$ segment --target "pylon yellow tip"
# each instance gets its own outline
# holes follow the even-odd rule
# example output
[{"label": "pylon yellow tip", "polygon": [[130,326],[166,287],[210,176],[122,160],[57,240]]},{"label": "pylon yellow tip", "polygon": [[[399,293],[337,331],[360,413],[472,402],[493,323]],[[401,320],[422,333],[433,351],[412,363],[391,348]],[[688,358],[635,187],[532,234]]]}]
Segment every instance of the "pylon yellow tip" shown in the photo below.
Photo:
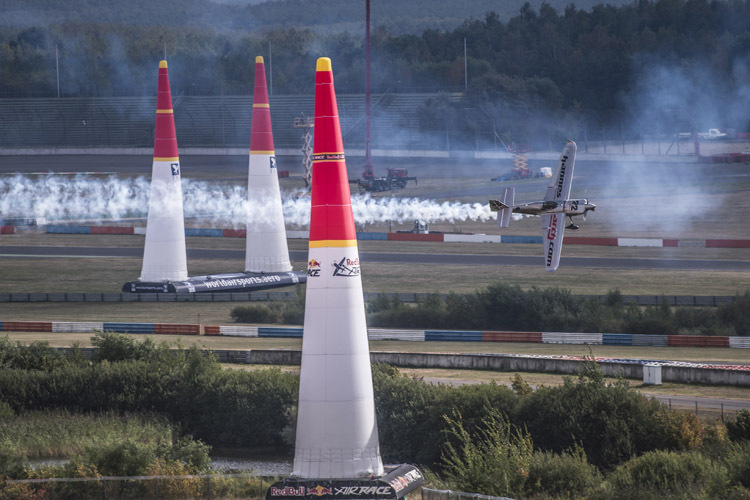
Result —
[{"label": "pylon yellow tip", "polygon": [[159,64],[159,68],[167,68],[167,61],[165,60],[161,60]]},{"label": "pylon yellow tip", "polygon": [[259,63],[264,63],[264,59],[263,56],[256,56],[255,60],[256,64]]},{"label": "pylon yellow tip", "polygon": [[332,71],[331,59],[327,57],[322,57],[317,59],[317,64],[316,71]]}]

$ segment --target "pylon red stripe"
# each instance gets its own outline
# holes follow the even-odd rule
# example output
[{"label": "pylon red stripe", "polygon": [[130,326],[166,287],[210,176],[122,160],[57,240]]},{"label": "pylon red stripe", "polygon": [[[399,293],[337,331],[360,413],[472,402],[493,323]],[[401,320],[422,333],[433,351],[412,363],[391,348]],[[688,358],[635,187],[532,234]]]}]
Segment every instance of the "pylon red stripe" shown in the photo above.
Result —
[{"label": "pylon red stripe", "polygon": [[269,104],[264,63],[256,60],[254,89],[251,132],[251,136],[250,151],[273,151],[274,147],[271,121],[270,108],[266,107],[254,106],[257,104]]},{"label": "pylon red stripe", "polygon": [[[356,232],[354,223],[346,164],[343,159],[329,160],[321,159],[313,163],[312,176],[310,241],[331,240],[356,240]],[[332,71],[316,71],[315,109],[315,129],[313,149],[313,155],[327,153],[332,157],[339,153],[343,156],[343,149]]]},{"label": "pylon red stripe", "polygon": [[[178,157],[178,151],[173,113],[162,113],[156,112],[155,130],[154,153],[154,158],[165,158]],[[172,105],[171,94],[168,73],[168,69],[165,61],[161,61],[159,69],[158,78],[157,105],[157,110],[172,110]]]}]

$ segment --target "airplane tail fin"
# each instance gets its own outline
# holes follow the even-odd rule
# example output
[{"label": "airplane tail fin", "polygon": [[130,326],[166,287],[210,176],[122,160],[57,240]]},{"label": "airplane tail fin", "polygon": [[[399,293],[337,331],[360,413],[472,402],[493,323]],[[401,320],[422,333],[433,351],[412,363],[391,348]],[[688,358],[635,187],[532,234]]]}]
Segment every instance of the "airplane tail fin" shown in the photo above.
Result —
[{"label": "airplane tail fin", "polygon": [[514,187],[505,187],[501,200],[490,200],[489,202],[491,211],[498,212],[498,227],[508,227],[510,221],[514,200]]}]

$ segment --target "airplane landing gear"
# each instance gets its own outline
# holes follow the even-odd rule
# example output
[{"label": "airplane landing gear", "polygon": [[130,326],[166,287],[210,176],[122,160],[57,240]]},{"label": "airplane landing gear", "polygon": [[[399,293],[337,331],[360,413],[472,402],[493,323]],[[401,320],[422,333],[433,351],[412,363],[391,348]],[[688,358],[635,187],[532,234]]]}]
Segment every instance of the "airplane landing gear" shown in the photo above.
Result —
[{"label": "airplane landing gear", "polygon": [[569,217],[569,224],[565,227],[568,229],[575,230],[579,229],[580,226],[576,225],[573,221],[572,218]]}]

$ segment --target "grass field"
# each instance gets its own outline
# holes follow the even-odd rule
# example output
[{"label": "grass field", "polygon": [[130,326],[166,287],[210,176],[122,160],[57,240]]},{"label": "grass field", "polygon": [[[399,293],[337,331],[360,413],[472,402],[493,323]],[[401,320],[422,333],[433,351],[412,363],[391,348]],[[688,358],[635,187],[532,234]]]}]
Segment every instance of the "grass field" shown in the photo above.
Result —
[{"label": "grass field", "polygon": [[[616,289],[627,295],[734,295],[750,289],[750,273],[729,271],[685,270],[659,270],[561,267],[554,273],[548,273],[540,266],[497,266],[472,264],[470,256],[465,264],[457,265],[362,262],[363,288],[370,292],[444,292],[470,293],[499,281],[509,282],[524,287],[562,287],[579,294],[604,294]],[[67,258],[52,257],[48,258],[0,258],[1,275],[0,292],[119,292],[123,283],[136,279],[140,273],[141,261],[137,258]],[[684,248],[639,248],[568,245],[564,251],[564,257],[583,257],[742,260],[750,260],[750,251],[744,249]],[[432,253],[436,252],[469,255],[537,255],[540,250],[540,245],[460,243],[445,244],[417,242],[361,241],[359,247],[361,252],[412,253]],[[32,234],[2,235],[0,245],[142,247],[142,236],[52,235]],[[188,264],[189,275],[239,271],[245,265],[243,260],[189,259]],[[188,248],[244,249],[244,239],[226,238],[188,238]],[[289,240],[290,250],[307,251],[307,240]],[[8,310],[0,304],[0,317],[9,321],[4,315]],[[293,262],[295,269],[304,269],[305,262]],[[152,321],[169,321],[155,317]]]}]

